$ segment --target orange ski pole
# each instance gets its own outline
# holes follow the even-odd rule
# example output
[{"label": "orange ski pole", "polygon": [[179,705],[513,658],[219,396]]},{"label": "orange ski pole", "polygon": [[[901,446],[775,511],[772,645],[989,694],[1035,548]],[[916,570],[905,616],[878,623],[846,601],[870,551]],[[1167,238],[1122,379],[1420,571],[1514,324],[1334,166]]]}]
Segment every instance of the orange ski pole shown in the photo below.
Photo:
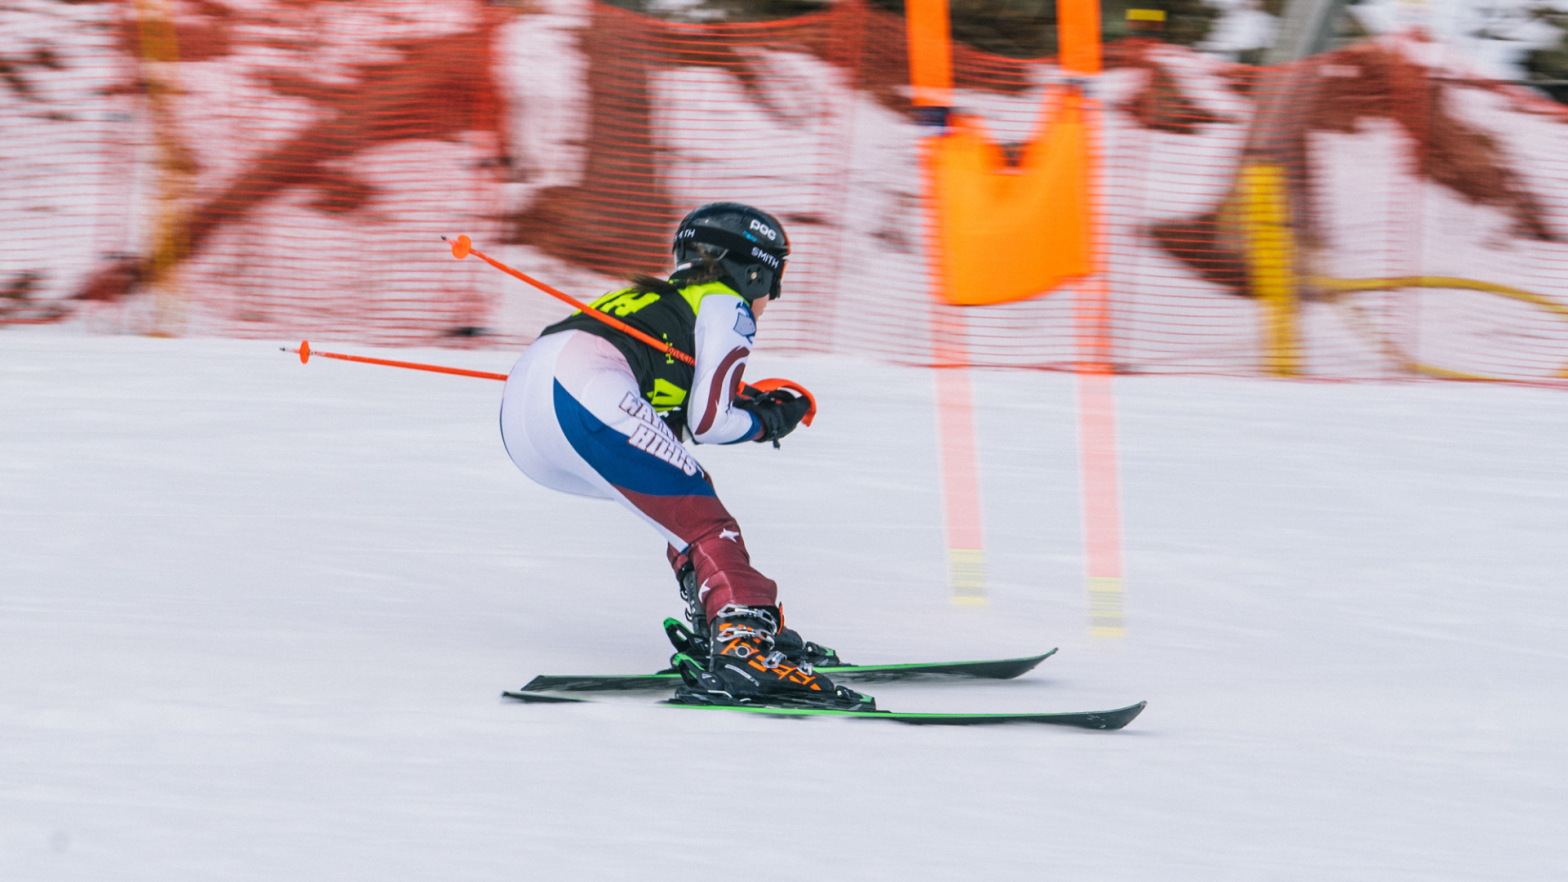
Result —
[{"label": "orange ski pole", "polygon": [[374,358],[312,350],[307,341],[302,341],[298,349],[288,349],[284,346],[283,351],[299,354],[302,364],[307,362],[312,355],[346,361],[395,367],[464,376],[505,381],[509,377],[505,374],[479,371],[435,365]]},{"label": "orange ski pole", "polygon": [[672,344],[661,341],[573,298],[568,294],[493,259],[472,247],[470,238],[466,235],[459,235],[455,241],[450,241],[453,256],[460,260],[472,254],[494,267],[568,304],[616,329],[621,331],[653,347],[664,354],[694,366],[695,362],[692,356],[674,348]]}]

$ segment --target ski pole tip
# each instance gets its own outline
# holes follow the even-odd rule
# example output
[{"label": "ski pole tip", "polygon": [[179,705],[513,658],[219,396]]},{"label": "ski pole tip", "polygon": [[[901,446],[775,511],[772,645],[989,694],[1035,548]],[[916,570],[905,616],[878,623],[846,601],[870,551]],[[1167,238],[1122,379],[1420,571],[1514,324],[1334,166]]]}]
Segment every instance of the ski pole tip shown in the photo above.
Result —
[{"label": "ski pole tip", "polygon": [[307,364],[311,353],[308,341],[302,341],[298,350],[300,357],[301,364]]},{"label": "ski pole tip", "polygon": [[465,258],[472,251],[472,246],[471,239],[466,235],[459,235],[455,241],[451,242],[451,247],[452,253],[455,258],[460,260]]}]

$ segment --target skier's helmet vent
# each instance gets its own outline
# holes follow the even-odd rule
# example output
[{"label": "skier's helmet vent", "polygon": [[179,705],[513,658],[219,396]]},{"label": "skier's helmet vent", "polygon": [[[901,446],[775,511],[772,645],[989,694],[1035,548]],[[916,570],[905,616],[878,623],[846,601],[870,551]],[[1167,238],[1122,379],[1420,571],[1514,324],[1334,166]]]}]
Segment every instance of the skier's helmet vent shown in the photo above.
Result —
[{"label": "skier's helmet vent", "polygon": [[747,302],[765,296],[775,300],[781,294],[781,280],[789,250],[787,237],[781,224],[772,215],[744,204],[722,202],[705,205],[692,211],[683,219],[676,232],[673,248],[677,271],[707,259],[719,264],[725,272],[726,280]]}]

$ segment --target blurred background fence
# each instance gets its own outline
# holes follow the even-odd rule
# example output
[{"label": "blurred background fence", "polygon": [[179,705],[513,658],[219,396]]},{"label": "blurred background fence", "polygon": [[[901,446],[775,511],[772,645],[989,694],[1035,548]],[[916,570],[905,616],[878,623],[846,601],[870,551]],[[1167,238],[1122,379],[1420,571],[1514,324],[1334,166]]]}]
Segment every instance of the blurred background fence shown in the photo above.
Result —
[{"label": "blurred background fence", "polygon": [[[91,331],[475,346],[521,346],[563,309],[495,272],[452,260],[438,236],[467,232],[485,250],[581,295],[608,289],[624,273],[664,269],[674,222],[694,205],[723,198],[751,202],[782,217],[794,243],[783,299],[770,310],[762,345],[775,351],[848,353],[913,364],[933,362],[935,329],[978,365],[1066,369],[1075,359],[1071,289],[1006,306],[937,306],[930,295],[917,125],[910,105],[903,20],[895,9],[846,0],[768,21],[678,22],[588,0],[315,3],[292,0],[15,0],[0,12],[0,324],[59,323]],[[1267,68],[1136,35],[1110,43],[1101,80],[1098,194],[1110,293],[1113,359],[1122,371],[1301,375],[1346,379],[1424,375],[1552,382],[1568,371],[1568,110],[1527,89],[1483,77],[1459,51],[1412,28]],[[958,42],[954,54],[956,104],[978,116],[1010,151],[1027,139],[1063,79],[1051,61],[1007,58]],[[1031,230],[1017,230],[997,251],[1032,248]]]}]

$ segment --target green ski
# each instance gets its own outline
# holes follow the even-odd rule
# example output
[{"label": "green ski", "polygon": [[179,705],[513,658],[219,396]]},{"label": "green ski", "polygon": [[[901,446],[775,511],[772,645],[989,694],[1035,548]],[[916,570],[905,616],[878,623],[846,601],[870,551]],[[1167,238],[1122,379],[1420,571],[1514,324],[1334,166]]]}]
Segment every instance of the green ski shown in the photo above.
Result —
[{"label": "green ski", "polygon": [[[897,681],[973,678],[988,679],[1012,679],[1029,671],[1058,651],[1054,648],[1040,655],[997,660],[899,664],[822,666],[815,668],[835,682],[871,683]],[[626,692],[668,690],[682,683],[678,673],[667,672],[645,675],[539,675],[521,688],[518,692]]]},{"label": "green ski", "polygon": [[[769,716],[790,717],[848,717],[879,720],[914,725],[991,725],[1025,723],[1055,725],[1098,730],[1114,730],[1123,728],[1141,713],[1146,706],[1146,701],[1118,709],[1089,712],[1013,713],[906,713],[877,710],[861,711],[815,708],[688,704],[668,701],[659,702],[658,706],[699,710],[732,711]],[[527,703],[595,703],[596,699],[557,695],[527,691],[510,691],[502,694],[506,697]]]}]

